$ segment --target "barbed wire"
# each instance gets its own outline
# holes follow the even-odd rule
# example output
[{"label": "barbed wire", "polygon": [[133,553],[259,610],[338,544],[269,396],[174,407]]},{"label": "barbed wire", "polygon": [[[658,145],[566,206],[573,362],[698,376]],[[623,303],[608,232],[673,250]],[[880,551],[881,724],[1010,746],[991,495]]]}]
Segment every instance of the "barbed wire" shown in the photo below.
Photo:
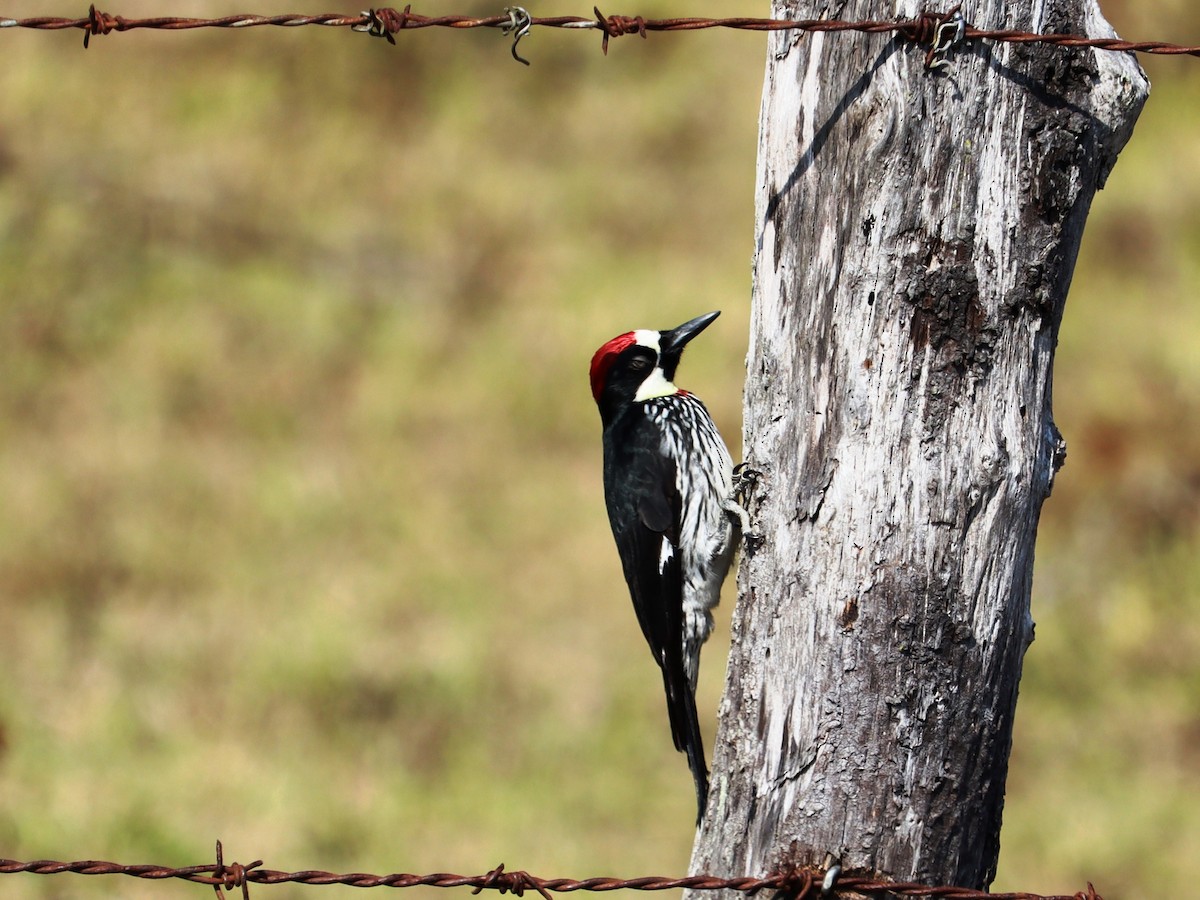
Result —
[{"label": "barbed wire", "polygon": [[947,50],[960,41],[984,40],[1023,44],[1041,43],[1068,48],[1089,48],[1107,51],[1200,57],[1200,46],[1186,46],[1160,41],[1128,41],[1117,38],[1092,38],[1078,34],[1057,33],[1043,34],[1014,30],[983,29],[964,21],[957,6],[945,14],[925,12],[910,20],[872,20],[850,21],[819,19],[802,20],[736,17],[726,18],[677,18],[649,19],[642,16],[605,15],[593,7],[594,17],[569,16],[535,17],[518,6],[506,7],[502,15],[479,17],[460,15],[427,16],[412,12],[410,3],[401,12],[391,7],[373,8],[356,15],[323,14],[315,15],[286,14],[269,16],[244,14],[212,18],[175,17],[131,18],[99,11],[93,4],[85,18],[37,17],[0,19],[0,28],[49,30],[82,29],[86,48],[92,36],[143,29],[176,31],[203,28],[299,27],[304,26],[346,27],[395,42],[395,35],[402,31],[433,27],[463,29],[495,27],[513,36],[512,56],[528,66],[528,61],[517,55],[517,44],[535,27],[596,30],[602,33],[602,49],[606,54],[610,39],[635,33],[645,39],[649,32],[688,32],[715,28],[760,31],[892,33],[935,52],[948,24],[954,24],[953,41],[945,41],[940,56],[927,56],[927,68],[936,68]]},{"label": "barbed wire", "polygon": [[378,875],[363,873],[339,874],[316,870],[285,872],[261,868],[262,859],[248,864],[224,863],[221,841],[216,842],[216,863],[178,868],[155,865],[129,865],[93,860],[70,862],[39,860],[28,862],[0,859],[0,874],[42,874],[123,875],[152,880],[176,879],[211,885],[220,897],[221,891],[239,889],[248,900],[250,883],[265,884],[294,883],[310,885],[342,885],[358,887],[409,887],[472,888],[473,895],[489,889],[521,896],[527,891],[537,892],[546,900],[552,900],[552,892],[633,890],[652,891],[687,889],[706,891],[727,890],[750,894],[763,890],[782,892],[791,900],[811,900],[852,895],[895,896],[949,900],[1103,900],[1092,885],[1072,895],[1042,895],[1024,892],[994,894],[960,887],[927,885],[913,882],[890,882],[862,874],[842,873],[840,867],[804,867],[759,878],[721,878],[708,875],[677,877],[648,876],[628,879],[601,877],[582,879],[536,877],[522,870],[507,871],[503,863],[485,874],[468,876],[447,873]]}]

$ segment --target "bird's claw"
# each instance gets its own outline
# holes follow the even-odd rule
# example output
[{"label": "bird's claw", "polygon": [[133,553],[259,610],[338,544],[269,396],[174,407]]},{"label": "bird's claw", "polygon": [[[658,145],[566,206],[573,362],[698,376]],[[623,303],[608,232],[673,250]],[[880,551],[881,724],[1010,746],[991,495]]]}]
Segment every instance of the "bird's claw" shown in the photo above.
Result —
[{"label": "bird's claw", "polygon": [[762,476],[760,471],[748,467],[747,463],[741,463],[734,467],[732,491],[725,508],[731,515],[736,516],[740,524],[741,535],[747,551],[752,552],[764,542],[764,537],[752,528],[750,518],[745,508]]},{"label": "bird's claw", "polygon": [[736,465],[733,470],[733,498],[740,504],[744,504],[749,501],[754,489],[762,478],[762,471],[751,468],[747,463],[743,462]]}]

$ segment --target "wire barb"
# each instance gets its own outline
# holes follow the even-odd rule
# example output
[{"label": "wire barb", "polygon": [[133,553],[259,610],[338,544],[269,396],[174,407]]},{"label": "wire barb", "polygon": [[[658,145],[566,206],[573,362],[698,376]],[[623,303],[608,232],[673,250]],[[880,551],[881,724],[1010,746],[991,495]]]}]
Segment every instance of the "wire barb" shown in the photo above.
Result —
[{"label": "wire barb", "polygon": [[609,39],[632,33],[638,33],[643,39],[647,39],[647,20],[641,16],[625,16],[617,15],[605,17],[598,8],[594,6],[593,11],[596,18],[595,26],[603,32],[602,45],[602,53],[607,56]]},{"label": "wire barb", "polygon": [[965,36],[967,24],[961,12],[961,4],[942,14],[934,28],[933,37],[925,59],[925,70],[932,71],[947,69],[951,66],[947,56],[952,48],[962,43]]},{"label": "wire barb", "polygon": [[360,14],[366,21],[351,26],[352,31],[363,33],[378,37],[383,37],[392,45],[396,44],[394,34],[406,27],[411,11],[411,4],[405,6],[404,12],[397,12],[394,8],[370,9],[364,11]]},{"label": "wire barb", "polygon": [[492,870],[484,877],[484,881],[472,890],[472,895],[476,895],[489,888],[496,889],[502,894],[510,892],[518,897],[522,897],[526,889],[536,890],[545,900],[554,900],[540,882],[524,870],[518,870],[506,873],[504,864],[500,863],[496,868]]},{"label": "wire barb", "polygon": [[83,44],[85,49],[89,48],[90,38],[93,34],[105,35],[116,29],[121,28],[122,24],[121,18],[97,10],[95,4],[91,4],[84,29],[84,37]]},{"label": "wire barb", "polygon": [[529,33],[533,24],[533,20],[527,10],[520,6],[504,7],[504,12],[508,17],[508,23],[500,26],[503,34],[513,34],[513,40],[511,51],[513,59],[529,67],[530,62],[519,55],[517,51],[517,47],[521,39]]},{"label": "wire barb", "polygon": [[792,868],[778,871],[772,876],[772,880],[778,883],[778,887],[772,896],[772,900],[809,900],[815,882],[813,872],[807,868]]},{"label": "wire barb", "polygon": [[213,873],[208,882],[212,885],[217,897],[221,898],[221,888],[228,892],[236,888],[240,888],[244,900],[249,900],[249,883],[246,877],[250,871],[262,865],[264,860],[257,860],[247,865],[233,862],[226,866],[223,861],[223,849],[221,840],[216,840],[216,865],[213,869]]}]

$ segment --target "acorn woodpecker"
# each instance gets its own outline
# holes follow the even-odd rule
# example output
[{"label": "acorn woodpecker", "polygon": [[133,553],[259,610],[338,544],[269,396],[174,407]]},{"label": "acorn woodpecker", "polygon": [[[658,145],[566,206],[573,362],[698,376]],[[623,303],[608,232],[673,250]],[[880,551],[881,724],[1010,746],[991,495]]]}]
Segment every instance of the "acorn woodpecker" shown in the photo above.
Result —
[{"label": "acorn woodpecker", "polygon": [[707,802],[708,776],[695,702],[700,650],[713,628],[711,609],[716,606],[741,532],[749,529],[745,513],[735,499],[731,456],[702,401],[672,382],[685,345],[720,315],[713,311],[667,331],[637,330],[613,338],[595,351],[589,377],[603,425],[603,477],[608,515],[640,627],[662,672],[671,729],[676,749],[686,754],[695,783],[699,824]]}]

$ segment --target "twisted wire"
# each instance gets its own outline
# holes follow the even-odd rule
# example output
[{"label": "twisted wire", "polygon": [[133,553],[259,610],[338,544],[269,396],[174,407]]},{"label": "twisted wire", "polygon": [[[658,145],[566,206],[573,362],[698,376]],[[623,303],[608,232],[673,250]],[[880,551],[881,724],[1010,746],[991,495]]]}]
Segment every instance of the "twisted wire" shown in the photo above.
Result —
[{"label": "twisted wire", "polygon": [[[433,27],[464,29],[486,27],[511,29],[514,21],[511,9],[524,13],[526,28],[544,27],[598,30],[602,35],[602,48],[606,53],[610,39],[636,33],[644,39],[649,32],[685,32],[716,28],[756,31],[774,31],[892,33],[923,46],[932,42],[931,28],[946,17],[926,12],[911,20],[872,20],[850,21],[818,19],[799,20],[743,17],[710,18],[692,17],[649,19],[641,16],[605,15],[595,8],[593,17],[571,16],[535,17],[514,6],[501,15],[479,17],[460,15],[428,16],[412,12],[410,4],[400,11],[390,7],[367,10],[357,15],[324,14],[314,15],[286,14],[269,16],[245,14],[212,18],[178,17],[129,18],[97,10],[93,4],[86,17],[72,18],[56,17],[0,18],[0,28],[55,30],[74,29],[83,31],[85,47],[92,36],[143,29],[176,31],[203,28],[299,27],[304,26],[345,27],[383,37],[395,44],[394,36],[400,31]],[[966,23],[962,39],[1027,44],[1039,43],[1068,48],[1090,48],[1105,51],[1200,57],[1200,46],[1187,46],[1161,41],[1129,41],[1116,38],[1093,38],[1077,34],[1041,34],[1017,30],[985,29]]]},{"label": "twisted wire", "polygon": [[644,876],[631,878],[595,877],[581,879],[536,877],[523,870],[508,870],[502,864],[484,874],[464,875],[447,873],[411,874],[336,873],[317,870],[288,872],[262,868],[261,859],[249,864],[224,863],[221,842],[217,842],[217,863],[177,868],[158,865],[130,865],[94,860],[67,862],[53,860],[17,861],[0,858],[0,875],[24,873],[42,875],[72,874],[91,875],[122,875],[153,880],[175,879],[212,885],[216,891],[239,889],[247,899],[250,884],[344,885],[363,888],[376,887],[406,888],[410,887],[471,888],[475,894],[489,889],[521,896],[526,891],[538,892],[545,900],[552,900],[551,894],[580,891],[603,892],[618,890],[656,891],[682,889],[707,891],[728,890],[749,894],[767,890],[783,892],[792,900],[853,896],[935,898],[942,900],[1103,900],[1092,885],[1072,895],[1043,895],[1029,892],[993,893],[955,886],[934,886],[913,882],[893,882],[869,875],[806,867],[765,876],[725,878],[702,874],[680,877]]}]

